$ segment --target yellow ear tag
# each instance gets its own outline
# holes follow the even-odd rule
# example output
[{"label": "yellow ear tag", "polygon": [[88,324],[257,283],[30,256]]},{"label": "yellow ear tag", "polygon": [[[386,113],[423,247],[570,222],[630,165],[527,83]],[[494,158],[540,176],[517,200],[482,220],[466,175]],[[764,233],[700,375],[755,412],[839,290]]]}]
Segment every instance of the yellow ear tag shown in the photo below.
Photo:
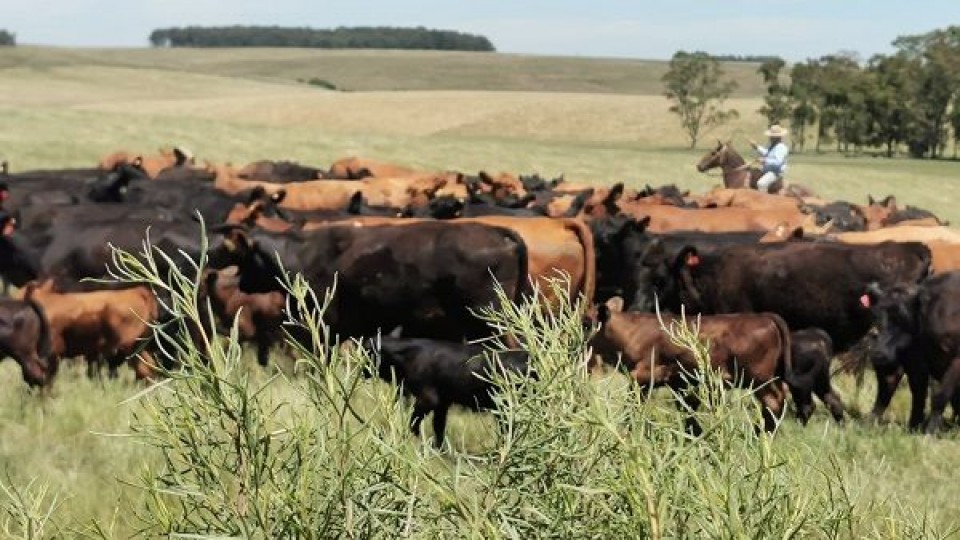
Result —
[{"label": "yellow ear tag", "polygon": [[223,240],[223,244],[227,251],[232,252],[236,251],[237,247],[236,243],[232,240],[228,238]]}]

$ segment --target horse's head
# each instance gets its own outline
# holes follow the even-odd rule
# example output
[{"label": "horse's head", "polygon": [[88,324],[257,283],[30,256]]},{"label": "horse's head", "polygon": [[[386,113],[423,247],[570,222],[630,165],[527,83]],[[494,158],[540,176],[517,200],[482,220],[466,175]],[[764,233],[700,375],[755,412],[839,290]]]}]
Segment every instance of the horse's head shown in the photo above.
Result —
[{"label": "horse's head", "polygon": [[704,172],[711,169],[722,166],[726,159],[727,153],[729,147],[728,143],[724,143],[718,139],[716,147],[701,158],[697,165],[697,170],[700,172]]}]

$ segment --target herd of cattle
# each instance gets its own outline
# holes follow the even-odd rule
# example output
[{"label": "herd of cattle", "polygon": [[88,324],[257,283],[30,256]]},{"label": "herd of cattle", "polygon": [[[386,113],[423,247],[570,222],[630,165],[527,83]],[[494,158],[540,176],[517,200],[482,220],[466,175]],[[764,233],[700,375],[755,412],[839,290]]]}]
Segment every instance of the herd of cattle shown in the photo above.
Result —
[{"label": "herd of cattle", "polygon": [[[289,162],[260,161],[242,167],[198,165],[188,151],[177,148],[152,156],[118,153],[105,157],[97,168],[11,172],[5,162],[0,177],[0,278],[17,289],[13,299],[0,300],[0,352],[18,361],[27,384],[48,386],[63,358],[84,357],[90,366],[131,364],[140,380],[155,377],[149,342],[151,323],[164,319],[163,304],[147,285],[103,283],[111,263],[111,246],[137,253],[148,228],[151,244],[164,251],[199,258],[202,247],[201,216],[212,245],[200,288],[225,330],[237,316],[240,337],[256,344],[259,363],[266,365],[285,318],[284,270],[298,271],[317,292],[337,285],[324,321],[339,338],[370,338],[397,328],[403,336],[382,337],[374,346],[383,379],[398,378],[415,400],[413,430],[432,411],[437,441],[441,442],[450,404],[489,409],[494,388],[481,376],[493,361],[468,341],[489,336],[493,331],[475,312],[498,301],[495,283],[517,302],[538,289],[547,308],[576,298],[585,298],[584,321],[596,329],[590,344],[599,359],[625,368],[640,385],[680,387],[695,358],[665,337],[653,312],[703,314],[700,331],[709,341],[710,358],[729,378],[755,387],[765,412],[765,428],[772,429],[790,394],[803,422],[811,416],[815,393],[839,422],[845,407],[830,386],[830,364],[835,355],[856,347],[868,350],[879,385],[873,416],[882,416],[904,374],[914,397],[909,426],[923,426],[930,378],[939,380],[926,428],[937,430],[948,402],[960,411],[955,390],[960,372],[960,272],[960,235],[927,211],[899,205],[894,197],[861,205],[820,199],[794,189],[775,196],[747,189],[718,189],[696,196],[672,186],[631,190],[621,184],[601,187],[535,176],[419,170],[352,157],[320,169]],[[523,352],[500,356],[506,367],[530,375]],[[563,274],[567,294],[549,294],[551,282]]]}]

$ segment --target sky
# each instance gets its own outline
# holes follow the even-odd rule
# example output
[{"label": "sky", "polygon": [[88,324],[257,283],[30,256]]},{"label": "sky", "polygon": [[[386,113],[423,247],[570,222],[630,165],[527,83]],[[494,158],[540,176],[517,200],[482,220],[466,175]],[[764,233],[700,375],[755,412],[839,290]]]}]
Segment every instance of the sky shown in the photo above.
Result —
[{"label": "sky", "polygon": [[920,33],[960,22],[960,0],[781,0],[775,1],[715,0],[356,0],[330,2],[321,0],[0,0],[0,27],[16,33],[19,44],[146,47],[148,34],[155,28],[194,25],[267,25],[325,27],[364,25],[423,26],[478,33],[489,37],[500,52],[533,54],[665,59],[678,50],[702,50],[715,54],[778,55],[792,62],[842,51],[854,51],[864,57],[891,51],[890,42],[899,35]]}]

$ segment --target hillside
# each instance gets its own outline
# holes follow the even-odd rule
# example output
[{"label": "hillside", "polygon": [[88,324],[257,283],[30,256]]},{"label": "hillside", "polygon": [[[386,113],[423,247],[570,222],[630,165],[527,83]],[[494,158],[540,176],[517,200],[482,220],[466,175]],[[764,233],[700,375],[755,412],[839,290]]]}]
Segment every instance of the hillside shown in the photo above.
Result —
[{"label": "hillside", "polygon": [[[354,91],[397,90],[479,90],[657,95],[662,93],[660,78],[666,70],[666,62],[659,61],[517,55],[508,54],[419,51],[280,49],[253,48],[188,50],[180,49],[73,49],[42,47],[19,47],[14,49],[0,51],[0,68],[25,68],[41,70],[54,67],[79,66],[147,68],[264,80],[293,82],[315,78],[328,81],[342,89]],[[755,97],[763,94],[762,81],[756,73],[757,65],[750,63],[726,63],[726,71],[741,83],[736,97]]]}]

